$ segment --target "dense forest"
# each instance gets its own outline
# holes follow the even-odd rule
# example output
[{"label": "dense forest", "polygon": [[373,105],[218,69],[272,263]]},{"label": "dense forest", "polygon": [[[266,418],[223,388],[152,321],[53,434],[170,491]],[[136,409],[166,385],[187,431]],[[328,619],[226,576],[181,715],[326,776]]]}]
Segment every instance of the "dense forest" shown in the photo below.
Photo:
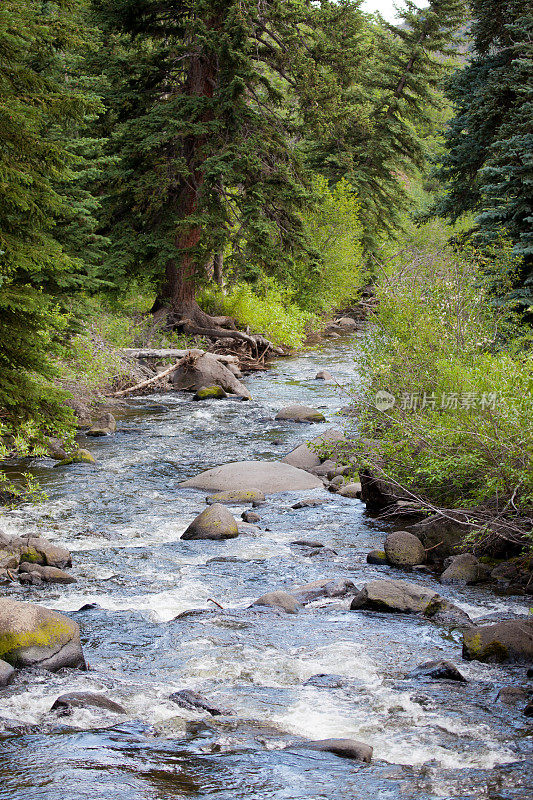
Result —
[{"label": "dense forest", "polygon": [[[362,288],[371,284],[380,301],[376,321],[384,336],[367,355],[371,393],[380,388],[394,393],[449,391],[515,393],[501,420],[509,474],[493,480],[532,488],[523,445],[530,433],[530,337],[528,323],[533,295],[532,108],[531,14],[527,0],[434,0],[422,10],[408,0],[396,26],[362,12],[359,0],[332,2],[281,0],[260,4],[229,0],[5,0],[0,11],[1,95],[0,338],[2,454],[40,451],[48,436],[73,431],[72,398],[96,396],[120,384],[125,369],[118,350],[131,345],[171,346],[225,339],[297,347],[335,311],[357,301]],[[442,433],[444,414],[425,423],[439,445],[421,471],[421,482],[446,482],[449,447],[465,446],[464,471],[484,483],[488,467],[465,431]],[[406,435],[403,416],[387,427],[393,439]],[[494,426],[494,419],[479,415],[479,426]]]}]

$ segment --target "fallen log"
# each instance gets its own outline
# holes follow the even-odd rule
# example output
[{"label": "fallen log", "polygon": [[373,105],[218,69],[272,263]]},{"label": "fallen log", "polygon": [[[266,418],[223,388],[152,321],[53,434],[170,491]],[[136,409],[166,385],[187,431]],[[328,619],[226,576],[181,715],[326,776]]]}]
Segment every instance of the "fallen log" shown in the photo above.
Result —
[{"label": "fallen log", "polygon": [[[179,360],[166,370],[165,370],[154,377],[137,384],[135,386],[115,392],[112,397],[121,397],[131,393],[137,390],[143,389],[157,382],[171,373],[176,370],[181,363],[183,359],[179,359]],[[189,351],[185,351],[186,354]]]},{"label": "fallen log", "polygon": [[[192,351],[189,349],[185,350],[173,349],[128,348],[124,348],[120,351],[126,356],[141,359],[157,359],[172,358],[179,359],[188,355]],[[239,359],[237,355],[219,354],[214,354],[218,360],[224,363],[238,363]],[[204,353],[206,351],[194,350],[194,352]]]}]

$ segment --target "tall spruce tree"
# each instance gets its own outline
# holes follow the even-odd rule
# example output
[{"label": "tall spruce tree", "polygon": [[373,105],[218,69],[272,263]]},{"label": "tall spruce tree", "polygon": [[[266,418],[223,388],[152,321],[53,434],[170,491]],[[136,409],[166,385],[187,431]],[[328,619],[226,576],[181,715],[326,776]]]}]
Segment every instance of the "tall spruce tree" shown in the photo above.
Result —
[{"label": "tall spruce tree", "polygon": [[[80,91],[69,78],[70,65],[84,45],[79,3],[74,0],[5,0],[0,8],[0,149],[0,346],[0,412],[2,421],[12,427],[25,418],[32,416],[51,420],[59,414],[58,395],[49,381],[54,372],[50,358],[65,330],[67,319],[56,304],[62,293],[80,285],[88,272],[81,254],[95,222],[90,216],[89,194],[75,185],[85,162],[73,153],[77,130],[88,113],[97,107],[97,102]],[[71,229],[76,221],[77,235]]]},{"label": "tall spruce tree", "polygon": [[448,89],[449,96],[455,104],[456,114],[446,135],[447,150],[440,173],[447,190],[436,206],[436,212],[455,220],[465,213],[474,212],[476,216],[475,238],[482,245],[491,245],[504,233],[512,240],[515,254],[523,260],[514,296],[526,307],[533,303],[533,17],[530,0],[472,0],[474,54],[467,66],[453,76]]},{"label": "tall spruce tree", "polygon": [[409,189],[409,179],[428,166],[424,136],[431,128],[441,101],[440,91],[444,77],[452,70],[450,58],[457,54],[458,36],[465,18],[465,0],[430,0],[428,6],[421,9],[411,0],[407,0],[398,25],[382,22],[373,26],[364,46],[365,57],[364,68],[352,61],[354,71],[344,86],[343,102],[345,111],[342,131],[335,130],[333,136],[309,143],[309,155],[314,168],[322,172],[333,182],[346,177],[354,187],[360,203],[367,251],[371,254],[385,238],[393,237],[401,228],[403,214],[412,204]]},{"label": "tall spruce tree", "polygon": [[[159,304],[165,304],[173,321],[187,322],[189,330],[213,328],[214,322],[200,309],[195,299],[197,285],[208,261],[230,241],[234,260],[253,261],[268,274],[289,264],[297,251],[306,247],[299,210],[310,199],[299,143],[305,129],[321,132],[338,126],[344,113],[339,72],[348,55],[328,47],[323,25],[333,4],[323,3],[319,8],[309,0],[272,0],[259,4],[250,0],[94,0],[95,14],[113,46],[107,70],[111,89],[109,100],[116,122],[111,143],[120,158],[107,186],[107,228],[113,231],[113,245],[107,267],[114,280],[138,274],[155,278],[159,287]],[[331,63],[323,55],[328,50]]]}]

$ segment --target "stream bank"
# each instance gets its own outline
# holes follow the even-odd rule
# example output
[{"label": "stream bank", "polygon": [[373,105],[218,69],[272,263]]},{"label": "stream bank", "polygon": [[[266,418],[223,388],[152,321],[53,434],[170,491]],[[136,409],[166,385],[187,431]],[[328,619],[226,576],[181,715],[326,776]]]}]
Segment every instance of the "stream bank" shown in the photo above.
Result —
[{"label": "stream bank", "polygon": [[[529,686],[525,666],[461,661],[461,633],[414,615],[351,611],[345,598],[318,598],[291,616],[267,610],[251,613],[247,607],[264,593],[294,588],[325,577],[353,582],[358,589],[371,580],[412,577],[387,566],[366,564],[368,550],[379,549],[390,526],[368,516],[362,501],[317,489],[271,495],[257,511],[261,521],[226,542],[179,540],[183,532],[205,505],[205,493],[181,487],[180,482],[214,465],[246,459],[276,460],[310,437],[310,427],[273,419],[279,408],[300,402],[320,409],[328,422],[313,425],[312,436],[342,422],[336,413],[348,400],[334,384],[315,380],[318,370],[329,369],[341,385],[357,382],[350,339],[342,339],[272,365],[271,370],[245,379],[253,399],[245,403],[227,399],[193,403],[190,395],[179,393],[130,399],[117,414],[117,434],[79,442],[93,451],[98,463],[55,469],[50,459],[31,466],[51,499],[43,506],[26,506],[2,515],[0,526],[9,533],[45,536],[71,550],[76,585],[9,588],[9,596],[31,601],[70,615],[80,624],[88,672],[65,670],[55,673],[22,671],[0,696],[0,715],[4,720],[0,797],[80,799],[98,794],[108,800],[214,796],[221,798],[369,798],[495,798],[525,800],[532,786],[528,764],[532,728],[520,705],[495,699],[500,689],[510,684]],[[443,595],[476,620],[528,615],[528,602],[520,596],[498,597],[482,586],[441,586],[432,575],[419,574],[415,582]],[[375,747],[371,765],[293,747],[300,740],[351,737]],[[74,690],[104,694],[127,710],[123,717],[100,707],[73,708],[67,718],[49,710],[58,696]],[[418,664],[441,658],[454,662],[468,682],[408,677]],[[217,717],[175,705],[169,695],[185,690],[198,692],[234,715]],[[315,539],[326,547],[311,555],[293,541]],[[320,503],[294,509],[305,499]],[[236,517],[249,506],[232,507]]]}]

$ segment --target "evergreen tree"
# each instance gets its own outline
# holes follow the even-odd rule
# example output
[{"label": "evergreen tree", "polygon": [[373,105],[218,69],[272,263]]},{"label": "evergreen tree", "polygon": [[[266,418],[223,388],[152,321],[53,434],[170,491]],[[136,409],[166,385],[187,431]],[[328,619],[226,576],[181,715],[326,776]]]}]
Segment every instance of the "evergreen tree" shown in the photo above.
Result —
[{"label": "evergreen tree", "polygon": [[515,295],[523,304],[530,305],[533,299],[533,19],[530,0],[472,0],[474,56],[465,68],[454,75],[447,90],[456,107],[456,115],[446,135],[447,151],[440,174],[446,185],[446,192],[434,210],[455,220],[465,213],[474,212],[476,216],[476,239],[483,245],[494,243],[505,232],[514,243],[514,253],[522,258],[522,267]]},{"label": "evergreen tree", "polygon": [[[58,394],[47,382],[54,372],[49,356],[58,346],[68,320],[58,309],[57,299],[66,290],[81,285],[86,268],[81,253],[95,221],[90,219],[88,194],[75,186],[84,162],[74,155],[75,140],[72,133],[98,104],[69,83],[69,65],[82,46],[79,3],[69,0],[42,2],[38,0],[5,0],[0,8],[0,173],[2,187],[0,198],[0,405],[3,420],[14,425],[24,417],[44,415],[49,418],[58,413]],[[75,221],[77,229],[77,239],[70,228]],[[85,218],[85,228],[78,223]]]},{"label": "evergreen tree", "polygon": [[420,10],[411,0],[407,0],[398,25],[383,23],[373,26],[371,40],[367,39],[364,47],[365,59],[363,72],[360,64],[351,64],[355,69],[344,87],[345,118],[342,131],[335,131],[332,137],[310,144],[310,155],[314,167],[335,181],[345,177],[352,183],[361,205],[361,218],[365,228],[366,249],[372,253],[384,238],[393,237],[401,227],[402,216],[410,206],[409,179],[426,167],[426,150],[424,136],[432,129],[436,111],[440,105],[439,91],[444,77],[450,70],[449,57],[457,54],[457,36],[464,21],[465,11],[463,0],[431,0],[427,8]]},{"label": "evergreen tree", "polygon": [[246,0],[157,0],[93,0],[97,17],[112,45],[113,57],[108,65],[109,102],[116,120],[112,140],[119,161],[108,185],[106,230],[113,231],[113,245],[107,268],[114,281],[137,274],[154,278],[159,286],[159,300],[170,308],[170,316],[177,321],[188,320],[195,328],[213,327],[213,320],[203,313],[195,301],[196,288],[207,263],[229,242],[233,260],[245,265],[252,262],[268,274],[288,269],[296,253],[307,248],[299,210],[310,198],[299,142],[305,129],[318,132],[337,127],[344,113],[337,65],[346,58],[337,48],[335,66],[326,63],[326,37],[320,21],[334,4],[322,3],[320,12],[310,0],[274,0],[260,4]]}]

